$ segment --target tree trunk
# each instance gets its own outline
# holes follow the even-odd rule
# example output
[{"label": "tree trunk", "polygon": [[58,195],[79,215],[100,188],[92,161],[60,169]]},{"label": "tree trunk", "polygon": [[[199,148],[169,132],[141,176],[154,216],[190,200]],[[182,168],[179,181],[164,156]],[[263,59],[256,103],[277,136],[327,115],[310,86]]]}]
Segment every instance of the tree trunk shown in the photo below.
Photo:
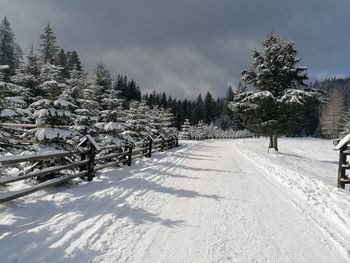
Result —
[{"label": "tree trunk", "polygon": [[273,147],[277,152],[278,150],[278,135],[273,135]]}]

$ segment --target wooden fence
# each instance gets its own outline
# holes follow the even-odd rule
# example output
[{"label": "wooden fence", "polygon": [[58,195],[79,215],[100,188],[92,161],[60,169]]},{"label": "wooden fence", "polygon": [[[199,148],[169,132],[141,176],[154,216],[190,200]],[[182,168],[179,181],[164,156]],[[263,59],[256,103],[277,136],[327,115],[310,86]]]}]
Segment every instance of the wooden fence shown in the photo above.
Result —
[{"label": "wooden fence", "polygon": [[345,185],[350,183],[350,176],[346,174],[346,170],[350,170],[350,163],[348,159],[348,156],[350,156],[350,134],[346,136],[341,140],[334,140],[335,148],[335,150],[339,150],[339,160],[338,169],[337,184],[339,188],[345,189]]},{"label": "wooden fence", "polygon": [[184,136],[180,137],[180,139],[185,140],[199,140],[216,139],[236,139],[251,138],[254,136],[252,135],[238,135],[240,136],[235,135],[219,136],[210,136],[196,135],[190,136]]},{"label": "wooden fence", "polygon": [[[0,193],[0,203],[2,203],[19,198],[46,188],[64,183],[79,177],[85,180],[89,181],[93,180],[96,172],[105,168],[113,166],[126,164],[130,167],[133,159],[145,157],[151,157],[154,152],[170,149],[178,146],[178,138],[149,140],[138,143],[133,146],[127,145],[122,147],[115,145],[111,145],[103,147],[98,146],[92,137],[86,136],[78,146],[76,151],[58,151],[51,153],[17,156],[2,156],[0,160],[0,173],[2,168],[7,168],[24,163],[32,164],[26,170],[21,172],[15,176],[0,176],[0,185],[4,187],[12,183],[28,179],[35,178],[42,182],[22,190]],[[60,161],[65,160],[69,160],[68,164],[50,166],[34,172],[36,166],[41,162],[55,160]]]}]

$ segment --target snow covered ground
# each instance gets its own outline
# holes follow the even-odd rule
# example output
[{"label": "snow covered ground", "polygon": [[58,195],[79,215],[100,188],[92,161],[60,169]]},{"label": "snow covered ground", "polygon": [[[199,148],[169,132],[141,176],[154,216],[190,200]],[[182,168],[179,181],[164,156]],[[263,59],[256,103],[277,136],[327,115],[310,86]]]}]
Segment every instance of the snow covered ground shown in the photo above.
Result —
[{"label": "snow covered ground", "polygon": [[280,153],[267,152],[267,139],[219,140],[182,142],[182,147],[154,155],[151,159],[140,160],[133,166],[104,172],[99,178],[90,183],[72,184],[44,192],[40,192],[0,206],[0,250],[1,262],[198,262],[350,262],[350,192],[336,189],[337,159],[339,153],[333,151],[332,142],[315,139],[280,139]]}]

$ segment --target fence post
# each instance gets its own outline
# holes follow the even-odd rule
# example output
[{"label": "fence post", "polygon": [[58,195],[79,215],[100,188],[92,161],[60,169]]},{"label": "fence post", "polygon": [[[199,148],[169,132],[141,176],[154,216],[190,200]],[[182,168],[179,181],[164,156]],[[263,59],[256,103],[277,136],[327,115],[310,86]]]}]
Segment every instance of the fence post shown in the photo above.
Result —
[{"label": "fence post", "polygon": [[151,157],[152,153],[152,142],[153,144],[152,139],[150,139],[148,143],[149,143],[148,152],[147,157]]},{"label": "fence post", "polygon": [[[86,166],[88,165],[81,165],[79,169],[80,171],[87,170],[89,169],[85,169],[88,167]],[[88,154],[84,153],[82,154],[81,155],[80,161],[81,160],[82,161],[86,160],[86,155]],[[84,175],[83,177],[79,177],[82,179],[84,179]],[[86,145],[85,146],[86,148]]]},{"label": "fence post", "polygon": [[126,157],[127,155],[127,165],[130,166],[131,166],[132,158],[132,145],[129,145],[127,148],[128,155],[127,153]]},{"label": "fence post", "polygon": [[92,181],[94,176],[94,166],[96,150],[95,146],[91,143],[91,148],[90,148],[88,153],[89,159],[87,173],[87,179],[88,181]]},{"label": "fence post", "polygon": [[149,145],[148,144],[147,142],[143,142],[143,149],[142,153],[145,154],[148,152],[148,149],[145,148]]},{"label": "fence post", "polygon": [[[86,147],[89,145],[90,147],[87,153],[83,153],[81,156],[81,161],[85,161],[88,156],[89,160],[88,163],[85,165],[80,166],[80,171],[87,170],[87,180],[90,181],[93,179],[94,173],[94,166],[96,150],[97,150],[95,144],[95,142],[91,140],[89,136],[86,136],[86,138],[84,138],[84,140],[79,143],[78,148],[81,147],[85,148]],[[84,177],[81,177],[81,179],[84,179]]]},{"label": "fence post", "polygon": [[342,152],[347,149],[347,144],[346,144],[342,147],[341,147],[339,155],[339,160],[338,177],[338,181],[337,179],[338,187],[339,187],[343,189],[345,188],[345,184],[342,181],[342,179],[346,178],[346,174],[345,169],[343,166],[343,164],[346,164],[347,156]]},{"label": "fence post", "polygon": [[163,137],[161,145],[161,151],[164,151],[165,143],[166,141]]}]

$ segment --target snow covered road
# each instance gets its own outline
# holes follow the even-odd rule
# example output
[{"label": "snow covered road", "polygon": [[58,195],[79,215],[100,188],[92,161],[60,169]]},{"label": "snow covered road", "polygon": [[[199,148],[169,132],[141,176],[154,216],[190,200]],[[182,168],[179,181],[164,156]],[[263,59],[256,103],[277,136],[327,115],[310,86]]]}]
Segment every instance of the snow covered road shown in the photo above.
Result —
[{"label": "snow covered road", "polygon": [[[338,239],[330,238],[329,232],[323,230],[305,210],[305,205],[299,195],[274,178],[273,173],[263,168],[258,156],[246,151],[245,140],[215,140],[199,142],[184,142],[182,147],[171,151],[158,154],[151,158],[138,161],[134,166],[107,172],[91,183],[85,183],[52,189],[50,193],[40,192],[25,198],[0,206],[0,262],[191,262],[349,262],[349,256],[346,244],[337,243]],[[345,239],[347,222],[344,223]],[[255,142],[248,140],[248,146]],[[340,234],[335,231],[333,235]]]}]

